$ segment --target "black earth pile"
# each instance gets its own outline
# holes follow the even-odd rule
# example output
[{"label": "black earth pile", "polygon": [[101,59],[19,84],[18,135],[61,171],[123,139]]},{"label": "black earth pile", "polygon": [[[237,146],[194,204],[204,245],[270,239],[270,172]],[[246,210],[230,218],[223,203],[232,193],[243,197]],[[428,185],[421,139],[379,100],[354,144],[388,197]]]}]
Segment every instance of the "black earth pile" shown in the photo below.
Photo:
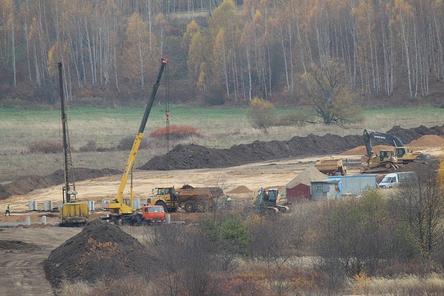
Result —
[{"label": "black earth pile", "polygon": [[[176,145],[168,154],[154,157],[139,169],[150,170],[189,169],[226,167],[239,165],[253,162],[294,157],[339,153],[363,144],[362,135],[350,135],[342,137],[337,135],[328,134],[321,136],[311,134],[305,137],[296,136],[288,141],[274,141],[268,142],[256,141],[250,144],[235,145],[228,149],[215,149],[193,144],[187,145]],[[424,126],[408,129],[395,126],[387,132],[397,136],[406,143],[425,135],[444,135],[444,125],[429,128]]]},{"label": "black earth pile", "polygon": [[48,258],[44,263],[44,268],[47,278],[53,287],[59,287],[61,282],[64,280],[71,282],[80,281],[86,281],[92,283],[101,279],[109,279],[120,278],[123,276],[138,275],[142,275],[146,274],[147,266],[144,262],[147,255],[142,245],[134,238],[123,231],[116,225],[99,220],[95,220],[87,224],[87,225],[82,231],[51,252]]},{"label": "black earth pile", "polygon": [[28,243],[22,241],[14,240],[0,240],[0,250],[15,251],[19,251],[36,249],[38,248],[36,245]]},{"label": "black earth pile", "polygon": [[[33,190],[47,187],[62,184],[64,181],[64,174],[63,170],[58,170],[53,173],[49,175],[45,176],[31,175],[18,178],[11,182],[5,185],[0,185],[0,199],[4,199],[12,195],[17,195],[24,194],[28,193]],[[121,172],[119,170],[111,169],[100,169],[78,168],[74,169],[75,180],[80,181],[95,178],[112,175],[118,174]]]}]

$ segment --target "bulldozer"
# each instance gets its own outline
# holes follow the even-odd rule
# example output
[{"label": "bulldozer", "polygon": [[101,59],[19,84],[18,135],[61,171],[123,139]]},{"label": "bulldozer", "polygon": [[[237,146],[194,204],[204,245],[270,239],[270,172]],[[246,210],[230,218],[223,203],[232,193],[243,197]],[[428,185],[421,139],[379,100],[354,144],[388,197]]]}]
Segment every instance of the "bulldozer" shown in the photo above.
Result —
[{"label": "bulldozer", "polygon": [[255,196],[254,205],[255,209],[258,213],[265,214],[271,214],[284,213],[289,211],[291,209],[287,206],[283,205],[279,205],[278,202],[281,199],[279,191],[277,188],[270,188],[268,189],[260,188],[256,197]]}]

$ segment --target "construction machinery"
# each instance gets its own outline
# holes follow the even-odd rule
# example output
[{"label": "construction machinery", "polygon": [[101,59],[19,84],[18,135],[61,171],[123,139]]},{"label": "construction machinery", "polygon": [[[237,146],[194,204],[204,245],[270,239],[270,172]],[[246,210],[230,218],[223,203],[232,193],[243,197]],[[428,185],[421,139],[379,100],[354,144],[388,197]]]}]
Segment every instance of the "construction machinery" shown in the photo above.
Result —
[{"label": "construction machinery", "polygon": [[279,190],[275,188],[267,188],[269,189],[260,188],[256,197],[254,201],[254,205],[257,212],[264,214],[273,214],[282,212],[283,213],[289,211],[289,206],[279,205],[278,202],[280,198]]},{"label": "construction machinery", "polygon": [[75,189],[75,181],[72,162],[67,117],[65,110],[65,103],[63,79],[62,63],[58,63],[59,84],[60,92],[61,114],[63,141],[64,163],[64,185],[62,189],[63,201],[60,211],[61,223],[62,226],[69,226],[84,225],[88,221],[89,211],[87,203],[76,201],[77,193]]},{"label": "construction machinery", "polygon": [[184,185],[176,190],[174,187],[159,188],[155,188],[152,195],[148,199],[148,203],[152,205],[160,205],[164,207],[166,211],[172,212],[177,210],[178,207],[182,208],[187,212],[204,212],[213,209],[217,206],[219,199],[224,197],[225,195],[223,191],[220,187],[194,187],[190,185]]},{"label": "construction machinery", "polygon": [[395,155],[399,163],[405,164],[411,162],[418,160],[424,159],[425,155],[419,152],[415,152],[405,146],[403,142],[396,136],[385,133],[368,130],[364,130],[363,136],[366,147],[372,149],[372,141],[377,140],[383,141],[390,144],[394,146]]},{"label": "construction machinery", "polygon": [[323,173],[331,176],[338,175],[346,175],[347,171],[347,169],[343,162],[343,160],[338,158],[333,158],[323,159],[316,161],[315,166],[319,171]]},{"label": "construction machinery", "polygon": [[366,173],[393,171],[399,169],[398,161],[397,157],[394,151],[388,150],[382,150],[377,154],[373,152],[373,147],[372,142],[376,139],[385,140],[394,138],[392,136],[388,137],[381,133],[374,132],[372,131],[364,130],[363,134],[363,138],[366,149],[366,155],[363,162],[363,172]]},{"label": "construction machinery", "polygon": [[129,198],[124,198],[124,191],[128,181],[128,179],[133,169],[138,151],[144,135],[144,131],[160,84],[161,79],[167,63],[167,58],[161,58],[161,65],[148,102],[146,106],[144,114],[130,152],[124,172],[121,178],[117,193],[115,199],[111,201],[108,207],[111,213],[110,218],[113,222],[121,221],[119,222],[133,221],[136,212],[133,206],[133,195],[132,191]]}]

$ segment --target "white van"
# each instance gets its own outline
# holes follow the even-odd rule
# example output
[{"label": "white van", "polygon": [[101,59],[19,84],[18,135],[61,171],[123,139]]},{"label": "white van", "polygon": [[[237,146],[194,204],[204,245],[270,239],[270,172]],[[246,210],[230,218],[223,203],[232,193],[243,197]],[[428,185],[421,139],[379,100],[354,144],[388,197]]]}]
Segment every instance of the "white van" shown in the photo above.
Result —
[{"label": "white van", "polygon": [[379,188],[391,188],[397,186],[402,183],[406,183],[411,182],[416,180],[416,173],[414,172],[398,172],[396,173],[391,173],[386,175],[378,185]]}]

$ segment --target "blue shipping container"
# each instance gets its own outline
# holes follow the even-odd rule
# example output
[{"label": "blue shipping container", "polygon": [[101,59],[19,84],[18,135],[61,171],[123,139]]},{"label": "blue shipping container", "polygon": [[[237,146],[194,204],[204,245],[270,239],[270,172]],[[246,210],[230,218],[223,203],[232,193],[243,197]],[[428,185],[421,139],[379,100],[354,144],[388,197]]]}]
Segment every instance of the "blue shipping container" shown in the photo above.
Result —
[{"label": "blue shipping container", "polygon": [[339,186],[339,191],[341,195],[358,195],[367,190],[377,188],[376,174],[361,174],[357,175],[335,176],[331,176],[327,179],[337,180],[339,181],[338,188]]}]

